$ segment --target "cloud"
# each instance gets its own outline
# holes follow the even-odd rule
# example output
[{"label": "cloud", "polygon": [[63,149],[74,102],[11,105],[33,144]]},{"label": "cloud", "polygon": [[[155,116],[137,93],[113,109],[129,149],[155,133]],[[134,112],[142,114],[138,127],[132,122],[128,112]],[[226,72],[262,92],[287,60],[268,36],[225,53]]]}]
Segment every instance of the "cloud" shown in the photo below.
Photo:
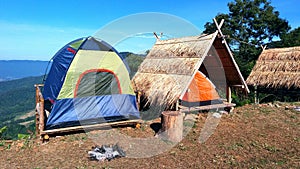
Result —
[{"label": "cloud", "polygon": [[92,29],[77,28],[67,27],[56,27],[45,25],[31,24],[27,24],[13,23],[6,21],[0,21],[0,34],[1,38],[0,45],[0,59],[25,59],[44,60],[48,60],[62,47],[67,43],[73,40],[82,37],[91,35],[96,31]]}]

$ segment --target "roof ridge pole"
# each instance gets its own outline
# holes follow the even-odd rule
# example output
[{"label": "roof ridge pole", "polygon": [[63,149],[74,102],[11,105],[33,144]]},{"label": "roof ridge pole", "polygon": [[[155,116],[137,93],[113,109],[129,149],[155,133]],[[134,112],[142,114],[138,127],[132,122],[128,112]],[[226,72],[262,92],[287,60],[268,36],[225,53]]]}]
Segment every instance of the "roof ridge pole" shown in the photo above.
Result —
[{"label": "roof ridge pole", "polygon": [[267,45],[263,45],[265,46],[261,45],[262,50],[264,51],[266,49]]},{"label": "roof ridge pole", "polygon": [[[160,40],[160,37],[155,33],[157,32],[153,32],[154,36],[155,36],[156,40]],[[161,34],[162,36],[162,33]]]},{"label": "roof ridge pole", "polygon": [[224,19],[221,20],[220,24],[219,25],[217,21],[214,17],[213,20],[216,26],[218,31],[220,34],[222,39],[222,43],[226,43],[224,41],[225,37],[222,32],[221,30],[221,26],[222,27],[224,23]]}]

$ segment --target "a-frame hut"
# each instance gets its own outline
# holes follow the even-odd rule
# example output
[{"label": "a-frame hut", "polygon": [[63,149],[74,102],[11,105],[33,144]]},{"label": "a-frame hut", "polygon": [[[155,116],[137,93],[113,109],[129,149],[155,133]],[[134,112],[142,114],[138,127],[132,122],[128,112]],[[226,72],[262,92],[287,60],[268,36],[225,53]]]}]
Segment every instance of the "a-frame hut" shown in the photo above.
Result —
[{"label": "a-frame hut", "polygon": [[163,40],[158,39],[140,66],[132,81],[135,90],[139,92],[143,97],[147,99],[147,103],[157,105],[165,105],[167,109],[181,109],[181,111],[200,110],[204,110],[216,108],[231,107],[235,105],[231,103],[231,88],[237,87],[249,93],[249,90],[234,59],[229,47],[220,29],[221,25],[216,24],[218,29],[215,33],[189,37],[185,37],[173,39]]},{"label": "a-frame hut", "polygon": [[277,96],[281,99],[288,93],[292,93],[293,97],[296,99],[300,99],[300,55],[300,46],[296,47],[280,48],[269,49],[263,50],[258,59],[252,71],[247,79],[247,84],[255,87],[259,91],[268,93],[272,93]]}]

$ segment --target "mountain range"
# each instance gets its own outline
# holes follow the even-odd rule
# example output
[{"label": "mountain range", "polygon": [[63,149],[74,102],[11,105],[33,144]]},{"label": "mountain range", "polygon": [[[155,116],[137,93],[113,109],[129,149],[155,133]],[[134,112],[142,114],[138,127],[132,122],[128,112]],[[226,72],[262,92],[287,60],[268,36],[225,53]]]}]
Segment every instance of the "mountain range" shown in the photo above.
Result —
[{"label": "mountain range", "polygon": [[47,66],[49,62],[48,61],[28,60],[0,60],[0,81],[4,81],[18,79],[26,77],[35,76],[40,76],[45,74]]},{"label": "mountain range", "polygon": [[[48,64],[50,63],[49,61],[29,60],[0,60],[0,82],[3,81],[13,80],[28,77],[37,76],[41,76],[46,74],[47,68],[49,68]],[[147,55],[143,54],[134,54],[130,52],[120,52],[119,54],[122,58],[126,58],[130,55],[132,54],[139,57],[143,58]]]}]

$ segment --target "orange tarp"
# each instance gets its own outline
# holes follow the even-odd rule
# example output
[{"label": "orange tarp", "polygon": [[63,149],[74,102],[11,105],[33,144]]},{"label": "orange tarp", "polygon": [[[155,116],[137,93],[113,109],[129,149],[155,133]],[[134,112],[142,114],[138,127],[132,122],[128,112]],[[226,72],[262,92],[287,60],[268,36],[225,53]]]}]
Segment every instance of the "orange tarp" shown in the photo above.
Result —
[{"label": "orange tarp", "polygon": [[202,74],[199,70],[195,75],[191,83],[182,100],[189,102],[197,102],[206,101],[215,100],[220,98],[216,90],[215,91],[215,87],[209,79],[203,74]]}]

